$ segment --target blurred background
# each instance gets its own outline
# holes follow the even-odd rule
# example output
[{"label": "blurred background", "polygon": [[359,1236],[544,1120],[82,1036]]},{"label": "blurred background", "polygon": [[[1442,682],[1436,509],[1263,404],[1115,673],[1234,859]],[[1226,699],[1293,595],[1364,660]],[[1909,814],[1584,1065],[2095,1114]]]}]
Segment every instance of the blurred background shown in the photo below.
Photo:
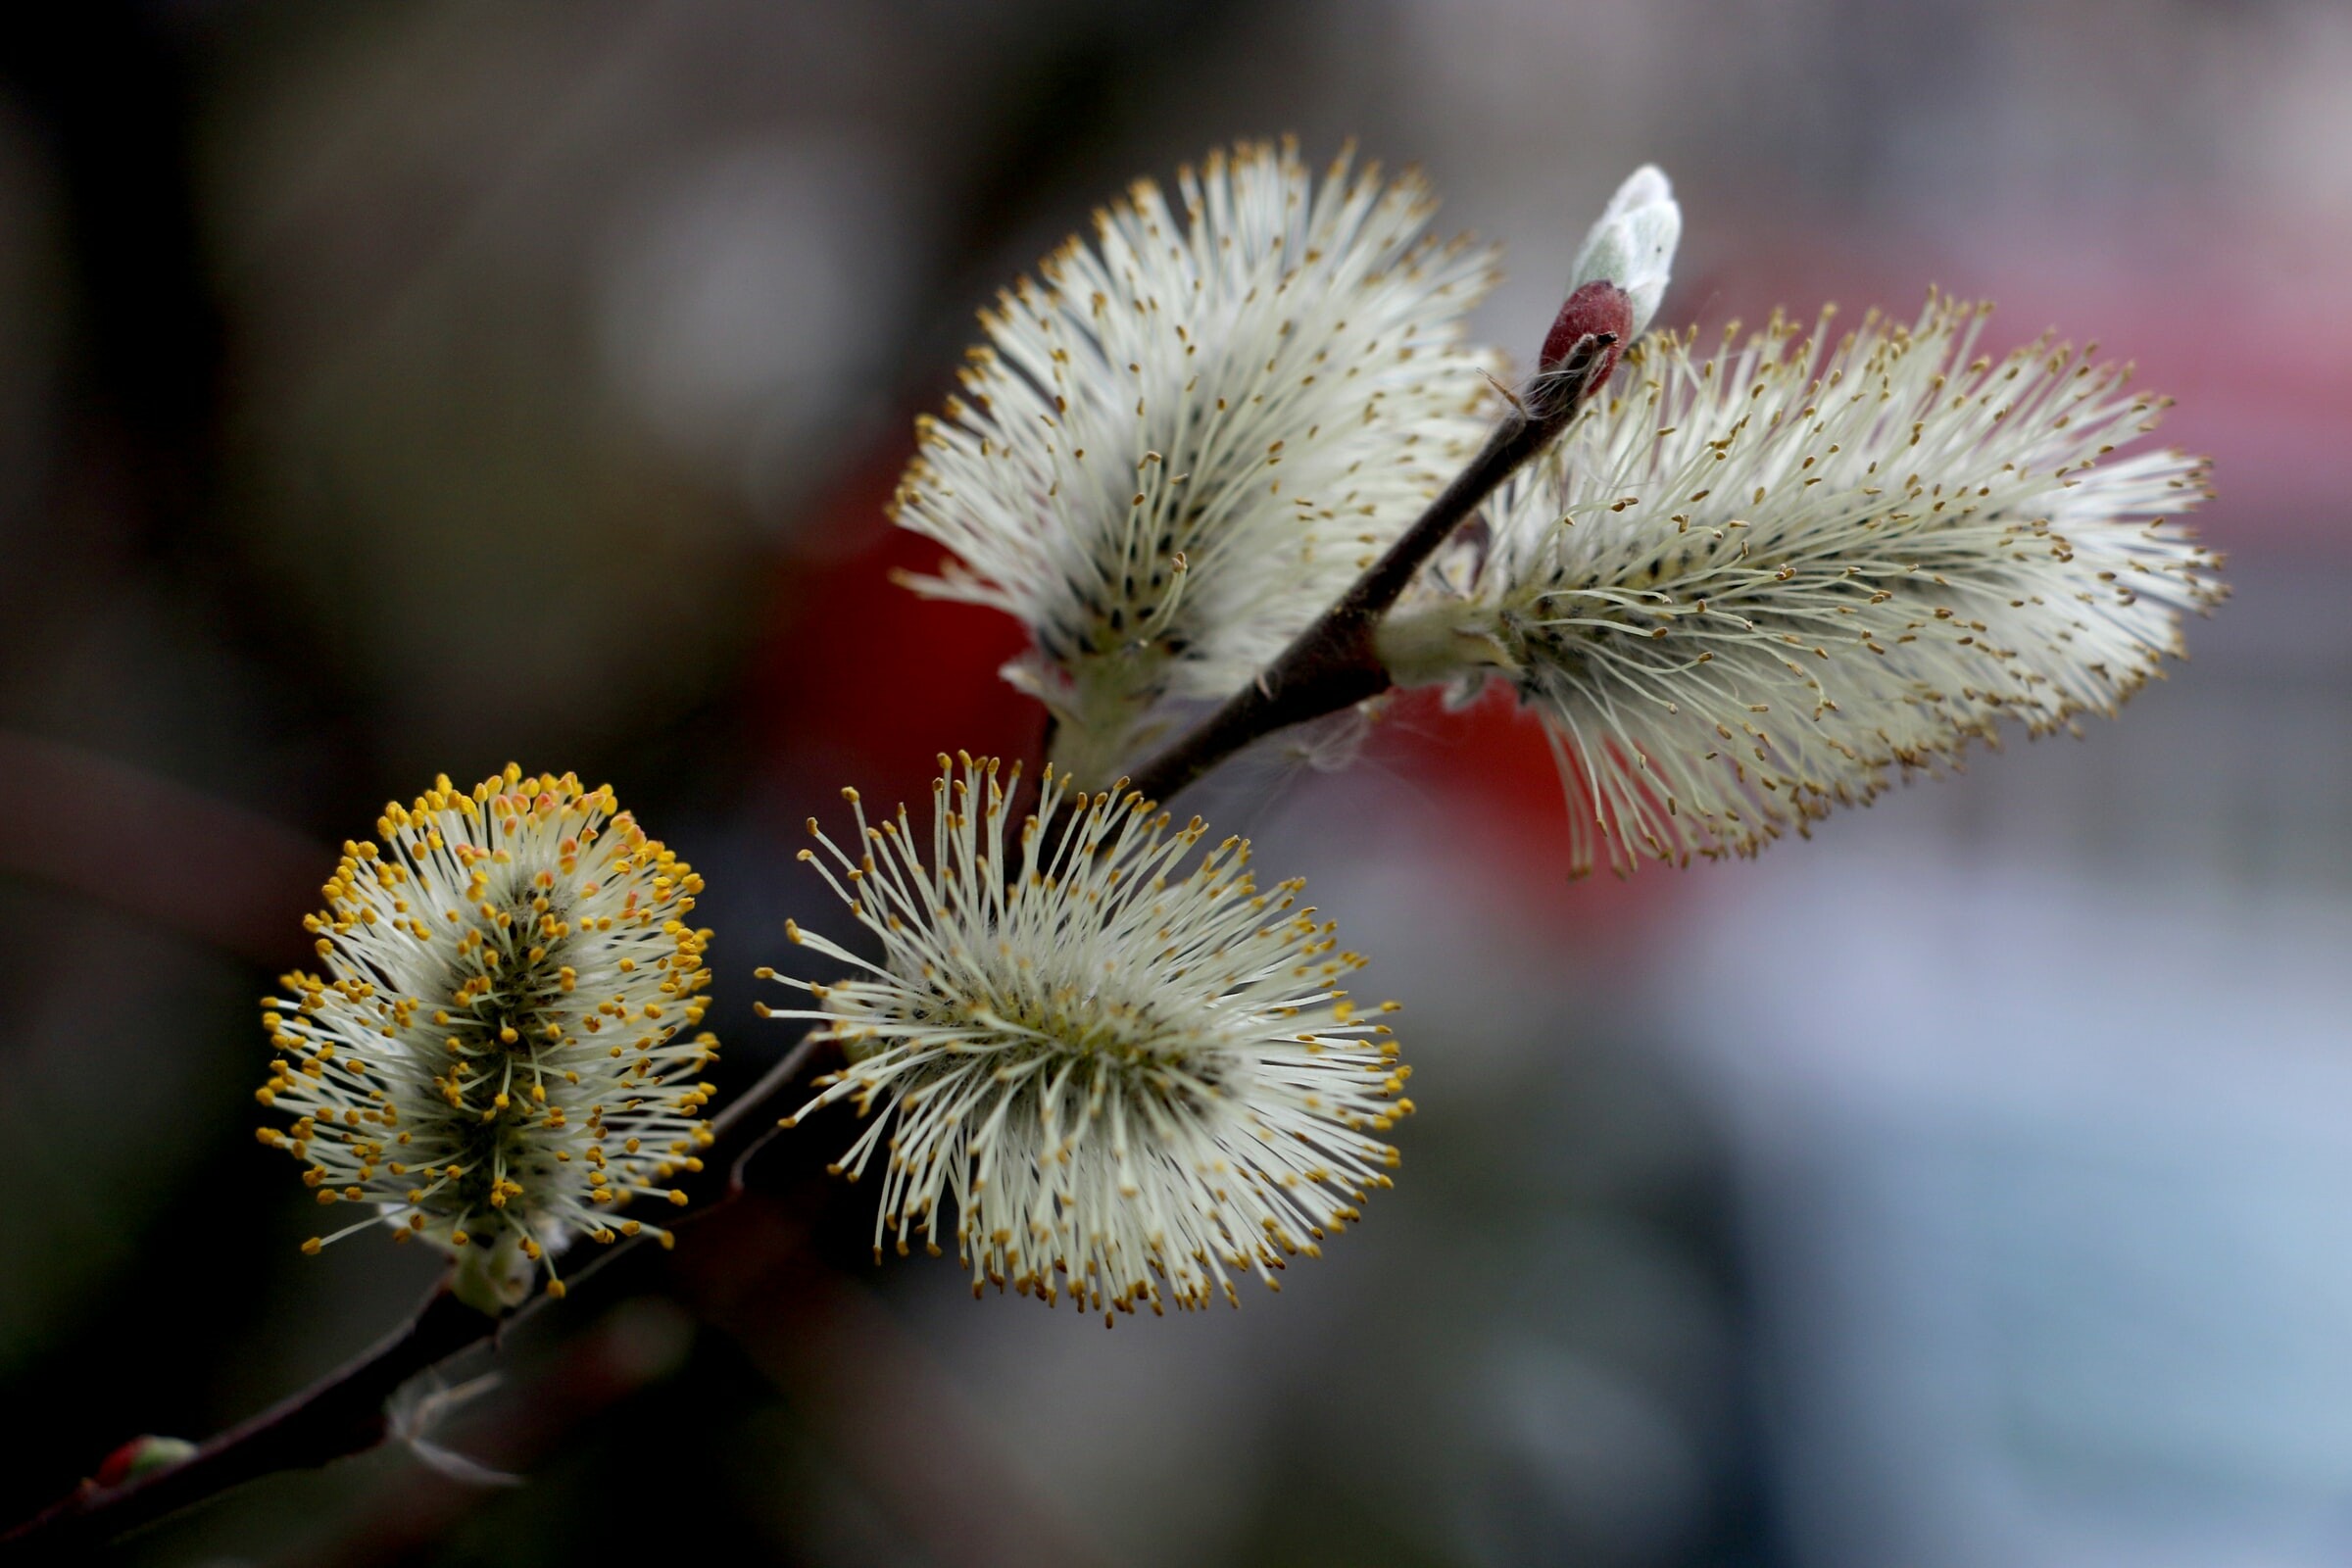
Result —
[{"label": "blurred background", "polygon": [[1920,301],[1929,284],[2002,301],[1994,336],[2097,338],[2180,401],[2167,435],[2215,457],[2221,498],[2195,521],[2230,556],[2235,602],[2190,633],[2196,660],[2082,740],[2014,747],[1743,864],[1571,885],[1558,791],[1536,735],[1504,712],[1403,710],[1347,776],[1255,771],[1217,804],[1373,954],[1419,1071],[1401,1179],[1355,1233],[1239,1312],[1101,1327],[1013,1298],[974,1304],[952,1262],[869,1264],[858,1193],[783,1189],[530,1324],[438,1440],[526,1484],[462,1487],[396,1450],[264,1484],[135,1543],[126,1562],[575,1564],[635,1553],[806,1565],[1004,1563],[1825,1568],[2341,1564],[2352,1549],[2352,553],[2343,458],[2352,395],[2352,12],[2335,0],[914,0],[319,6],[273,0],[108,1],[12,22],[0,63],[0,1396],[25,1446],[0,1475],[0,1515],[28,1513],[140,1430],[203,1436],[294,1389],[393,1327],[430,1283],[429,1260],[360,1238],[304,1259],[313,1206],[251,1128],[267,1053],[255,1014],[341,841],[430,780],[518,762],[603,779],[710,878],[720,1034],[739,1082],[789,1043],[748,1008],[787,914],[831,921],[797,834],[842,783],[911,795],[940,748],[1025,750],[1038,721],[992,674],[1018,635],[987,612],[917,603],[885,574],[935,560],[878,511],[988,298],[1122,183],[1250,133],[1424,166],[1447,198],[1440,222],[1504,242],[1510,278],[1478,318],[1494,341],[1533,348],[1585,223],[1635,163],[1671,171],[1689,220],[1668,322]]}]

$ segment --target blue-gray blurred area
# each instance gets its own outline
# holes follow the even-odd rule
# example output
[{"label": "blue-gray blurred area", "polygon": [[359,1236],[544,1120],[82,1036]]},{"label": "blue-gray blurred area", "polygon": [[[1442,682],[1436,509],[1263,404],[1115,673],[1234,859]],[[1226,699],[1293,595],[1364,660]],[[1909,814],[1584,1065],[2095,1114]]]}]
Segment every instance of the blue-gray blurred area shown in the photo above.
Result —
[{"label": "blue-gray blurred area", "polygon": [[136,1563],[516,1565],[616,1561],[1646,1568],[2315,1568],[2352,1558],[2352,13],[2337,0],[1068,0],[368,5],[117,0],[16,18],[0,41],[0,1395],[15,1433],[0,1512],[25,1514],[140,1431],[199,1436],[247,1415],[390,1330],[430,1283],[429,1261],[360,1236],[305,1259],[309,1195],[251,1131],[267,1055],[254,1003],[306,950],[296,917],[385,799],[515,760],[603,778],[710,878],[719,1030],[738,1083],[787,1043],[750,1004],[786,916],[836,920],[792,853],[839,784],[906,794],[940,749],[1024,746],[1036,722],[991,674],[1012,644],[985,614],[923,609],[886,580],[911,554],[880,520],[914,415],[944,398],[978,306],[1129,179],[1270,132],[1426,169],[1447,198],[1441,221],[1504,242],[1510,274],[1479,324],[1524,352],[1541,337],[1582,228],[1629,168],[1663,163],[1688,217],[1668,322],[1920,301],[1929,285],[2003,302],[1996,334],[2095,337],[2180,402],[2168,430],[2218,464],[2202,532],[2230,556],[2234,602],[2188,633],[2196,658],[2082,739],[2010,746],[1740,864],[1577,885],[1545,770],[1416,710],[1344,776],[1245,768],[1210,798],[1371,955],[1418,1071],[1400,1179],[1353,1232],[1233,1313],[1102,1325],[968,1291],[952,1261],[867,1261],[870,1194],[778,1181],[651,1266],[589,1282],[518,1335],[434,1441],[524,1483],[467,1487],[400,1448],[261,1485],[124,1547]]}]

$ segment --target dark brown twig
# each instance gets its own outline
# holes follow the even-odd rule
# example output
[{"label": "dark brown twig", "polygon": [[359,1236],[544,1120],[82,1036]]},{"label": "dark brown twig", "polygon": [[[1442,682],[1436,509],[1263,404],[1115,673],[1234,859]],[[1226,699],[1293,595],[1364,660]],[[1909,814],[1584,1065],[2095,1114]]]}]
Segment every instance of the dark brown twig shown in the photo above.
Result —
[{"label": "dark brown twig", "polygon": [[31,1563],[79,1561],[108,1541],[274,1471],[316,1466],[377,1446],[389,1432],[385,1403],[407,1379],[490,1337],[497,1326],[482,1314],[438,1287],[407,1325],[358,1358],[308,1389],[203,1444],[191,1458],[109,1488],[87,1480],[67,1496],[0,1539],[0,1560]]},{"label": "dark brown twig", "polygon": [[1391,677],[1375,647],[1376,628],[1425,564],[1505,479],[1541,453],[1568,423],[1613,365],[1613,333],[1584,336],[1525,401],[1515,399],[1480,451],[1408,528],[1317,621],[1300,634],[1267,669],[1194,729],[1139,770],[1130,786],[1149,800],[1165,803],[1236,752],[1270,733],[1351,707],[1390,688]]},{"label": "dark brown twig", "polygon": [[[185,1461],[108,1487],[89,1480],[40,1513],[0,1537],[0,1563],[81,1561],[106,1543],[270,1473],[318,1466],[375,1447],[388,1437],[385,1403],[406,1382],[459,1353],[495,1340],[507,1325],[536,1311],[551,1298],[540,1296],[497,1319],[459,1301],[443,1285],[430,1296],[408,1324],[354,1361],[262,1413],[207,1441]],[[697,1218],[723,1206],[742,1193],[744,1167],[775,1132],[775,1103],[832,1044],[811,1033],[711,1120],[714,1134],[705,1169],[726,1172],[727,1187],[714,1200],[693,1211]],[[643,1239],[615,1244],[570,1277],[574,1284],[643,1244]]]}]

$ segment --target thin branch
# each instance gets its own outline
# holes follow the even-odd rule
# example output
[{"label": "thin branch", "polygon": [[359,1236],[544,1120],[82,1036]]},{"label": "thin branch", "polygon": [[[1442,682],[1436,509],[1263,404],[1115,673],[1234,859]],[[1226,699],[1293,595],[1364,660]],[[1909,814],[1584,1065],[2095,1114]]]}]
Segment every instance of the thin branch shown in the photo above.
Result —
[{"label": "thin branch", "polygon": [[[443,1284],[424,1301],[410,1322],[363,1355],[309,1388],[200,1446],[194,1455],[179,1463],[111,1487],[89,1481],[0,1539],[0,1563],[81,1561],[103,1544],[277,1471],[314,1467],[375,1447],[388,1437],[385,1401],[410,1379],[467,1349],[496,1340],[506,1326],[541,1309],[544,1293],[496,1319],[459,1301]],[[776,1102],[833,1043],[813,1031],[711,1120],[714,1136],[705,1167],[726,1172],[726,1190],[688,1216],[699,1219],[741,1196],[745,1166],[775,1132]],[[615,1244],[570,1277],[574,1285],[644,1243],[642,1238]]]},{"label": "thin branch", "polygon": [[782,1128],[769,1113],[773,1108],[769,1102],[798,1081],[820,1055],[839,1051],[837,1042],[813,1027],[760,1079],[710,1119],[714,1134],[713,1152],[741,1142],[741,1152],[732,1155],[728,1164],[728,1188],[720,1203],[742,1195],[747,1165]]},{"label": "thin branch", "polygon": [[[705,1169],[726,1171],[726,1186],[711,1201],[691,1207],[669,1228],[681,1233],[733,1202],[745,1193],[748,1166],[783,1130],[774,1114],[776,1101],[821,1058],[837,1054],[839,1045],[813,1028],[760,1078],[711,1118],[714,1138]],[[567,1292],[654,1241],[651,1231],[602,1248],[566,1276]],[[541,1292],[508,1314],[505,1323],[523,1322],[545,1310],[557,1298]]]},{"label": "thin branch", "polygon": [[1426,563],[1509,476],[1539,455],[1606,379],[1616,336],[1605,332],[1584,336],[1525,401],[1515,398],[1479,452],[1407,529],[1318,620],[1306,629],[1250,684],[1135,774],[1130,786],[1149,800],[1165,803],[1241,749],[1276,731],[1351,707],[1390,688],[1391,678],[1374,646],[1377,627]]},{"label": "thin branch", "polygon": [[0,1540],[0,1561],[35,1562],[83,1560],[105,1542],[277,1470],[312,1467],[377,1446],[388,1435],[385,1401],[411,1377],[494,1334],[494,1322],[457,1299],[445,1287],[437,1288],[410,1322],[374,1348],[315,1385],[206,1443],[184,1462],[107,1488],[91,1480]]}]

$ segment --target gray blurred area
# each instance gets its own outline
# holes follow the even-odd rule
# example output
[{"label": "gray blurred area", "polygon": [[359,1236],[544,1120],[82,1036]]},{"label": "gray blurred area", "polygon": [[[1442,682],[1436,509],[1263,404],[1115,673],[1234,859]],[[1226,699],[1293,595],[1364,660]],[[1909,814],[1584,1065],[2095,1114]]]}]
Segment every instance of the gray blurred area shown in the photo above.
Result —
[{"label": "gray blurred area", "polygon": [[1250,134],[1424,167],[1446,198],[1440,223],[1502,241],[1509,274],[1478,324],[1520,352],[1540,339],[1581,229],[1634,164],[1668,168],[1688,220],[1666,322],[1921,301],[1929,284],[2003,302],[1995,334],[2095,337],[2180,402],[2167,433],[2217,460],[2202,534],[2230,555],[2235,600],[2190,634],[2194,661],[2082,739],[2011,746],[1744,863],[1575,886],[1547,781],[1505,804],[1437,719],[1404,719],[1348,775],[1237,774],[1214,804],[1372,956],[1417,1073],[1401,1176],[1355,1231],[1233,1314],[1101,1324],[969,1293],[952,1261],[867,1263],[868,1195],[755,1201],[720,1234],[536,1321],[435,1439],[526,1484],[468,1488],[395,1450],[261,1485],[124,1549],[142,1563],[535,1565],[650,1555],[808,1565],[1069,1563],[1652,1568],[2305,1568],[2352,1556],[2352,617],[2344,437],[2352,400],[2352,12],[2333,0],[1476,0],[304,5],[184,0],[69,8],[11,31],[0,72],[0,1399],[33,1443],[0,1482],[14,1519],[141,1430],[203,1435],[255,1410],[388,1331],[431,1281],[430,1261],[359,1238],[304,1259],[305,1192],[250,1126],[267,1056],[253,1003],[305,948],[292,919],[385,799],[515,760],[603,777],[710,880],[721,1035],[739,1082],[783,1049],[746,978],[822,893],[792,860],[800,819],[847,780],[904,792],[936,749],[1024,743],[986,627],[900,606],[880,503],[990,297],[1123,184]]}]

